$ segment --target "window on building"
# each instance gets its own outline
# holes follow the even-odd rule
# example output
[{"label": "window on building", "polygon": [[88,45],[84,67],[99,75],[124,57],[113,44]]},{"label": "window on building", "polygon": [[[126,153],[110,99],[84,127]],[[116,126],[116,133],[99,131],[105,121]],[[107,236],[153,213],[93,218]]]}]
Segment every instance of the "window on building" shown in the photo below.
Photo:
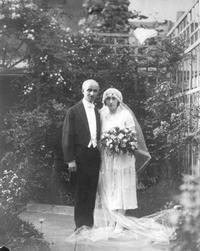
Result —
[{"label": "window on building", "polygon": [[195,28],[193,21],[191,24],[191,34],[194,30],[194,26]]}]

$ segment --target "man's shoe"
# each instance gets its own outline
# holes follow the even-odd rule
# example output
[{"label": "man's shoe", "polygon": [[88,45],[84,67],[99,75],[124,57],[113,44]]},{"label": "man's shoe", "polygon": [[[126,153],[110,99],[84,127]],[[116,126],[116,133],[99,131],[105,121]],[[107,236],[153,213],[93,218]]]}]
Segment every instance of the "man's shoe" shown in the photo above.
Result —
[{"label": "man's shoe", "polygon": [[76,228],[75,227],[74,233],[76,234],[80,234],[82,231],[91,229],[92,227],[84,225],[80,226],[82,227]]}]

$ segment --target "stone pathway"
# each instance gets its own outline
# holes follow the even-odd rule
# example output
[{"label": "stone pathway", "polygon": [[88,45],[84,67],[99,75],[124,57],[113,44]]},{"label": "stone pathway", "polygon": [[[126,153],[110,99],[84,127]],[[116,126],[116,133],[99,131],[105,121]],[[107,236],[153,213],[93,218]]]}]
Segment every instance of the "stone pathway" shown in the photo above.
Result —
[{"label": "stone pathway", "polygon": [[19,215],[22,219],[31,223],[41,232],[44,234],[44,238],[49,242],[52,251],[69,251],[73,250],[73,246],[65,243],[65,238],[70,235],[73,231],[74,227],[73,218],[73,208],[71,207],[42,204],[37,204],[28,204],[26,210]]},{"label": "stone pathway", "polygon": [[[38,230],[44,234],[44,238],[50,243],[51,251],[134,251],[168,251],[168,248],[165,246],[148,245],[148,247],[144,242],[143,246],[140,242],[140,246],[137,249],[137,242],[131,241],[125,243],[114,240],[109,240],[109,249],[107,245],[108,241],[99,241],[94,243],[90,242],[86,243],[80,243],[75,245],[65,242],[66,237],[70,235],[75,227],[73,220],[73,207],[65,206],[56,206],[44,204],[28,204],[26,210],[20,214],[21,218],[33,224]],[[126,248],[123,246],[126,245]]]}]

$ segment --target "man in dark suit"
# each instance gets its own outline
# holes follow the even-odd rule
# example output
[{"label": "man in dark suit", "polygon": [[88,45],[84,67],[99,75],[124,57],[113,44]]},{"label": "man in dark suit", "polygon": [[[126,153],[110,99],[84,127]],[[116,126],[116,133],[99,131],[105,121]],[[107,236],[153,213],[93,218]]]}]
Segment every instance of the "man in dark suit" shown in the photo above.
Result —
[{"label": "man in dark suit", "polygon": [[97,146],[97,142],[100,136],[100,117],[97,109],[95,108],[94,103],[99,91],[99,85],[94,79],[84,81],[82,87],[83,99],[72,107],[67,111],[63,126],[63,135],[62,139],[64,160],[68,165],[69,172],[76,172],[75,197],[74,220],[75,220],[76,230],[82,226],[93,227],[93,210],[94,212],[96,193],[99,173],[100,161],[100,154]]}]

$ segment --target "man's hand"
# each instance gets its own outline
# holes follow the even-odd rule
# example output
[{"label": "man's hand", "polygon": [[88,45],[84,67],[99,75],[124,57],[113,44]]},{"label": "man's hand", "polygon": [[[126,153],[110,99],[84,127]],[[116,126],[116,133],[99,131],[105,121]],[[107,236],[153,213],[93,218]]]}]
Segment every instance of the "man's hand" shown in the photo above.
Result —
[{"label": "man's hand", "polygon": [[68,168],[69,172],[75,172],[77,170],[77,166],[75,161],[70,162],[68,164]]}]

